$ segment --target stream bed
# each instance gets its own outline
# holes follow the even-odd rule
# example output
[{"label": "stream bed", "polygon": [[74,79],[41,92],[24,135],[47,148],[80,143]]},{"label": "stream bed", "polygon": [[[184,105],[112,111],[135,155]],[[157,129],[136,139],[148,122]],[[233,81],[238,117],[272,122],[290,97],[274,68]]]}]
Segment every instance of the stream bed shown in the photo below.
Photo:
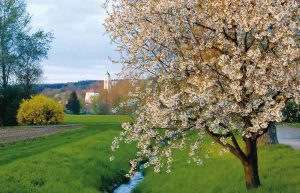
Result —
[{"label": "stream bed", "polygon": [[139,171],[132,177],[128,183],[124,184],[122,184],[113,191],[113,193],[131,193],[134,188],[140,183],[143,181],[144,177],[142,171],[143,165],[140,165],[139,167]]}]

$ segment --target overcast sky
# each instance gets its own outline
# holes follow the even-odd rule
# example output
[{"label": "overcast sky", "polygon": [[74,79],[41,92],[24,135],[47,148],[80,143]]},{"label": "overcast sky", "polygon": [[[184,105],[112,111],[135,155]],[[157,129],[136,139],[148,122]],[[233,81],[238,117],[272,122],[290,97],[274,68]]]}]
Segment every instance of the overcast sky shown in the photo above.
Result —
[{"label": "overcast sky", "polygon": [[83,80],[101,80],[107,70],[112,74],[118,73],[121,68],[119,65],[113,64],[109,61],[108,57],[118,58],[113,46],[110,44],[110,40],[107,34],[104,36],[104,28],[102,24],[106,16],[102,6],[103,0],[27,0],[27,7],[28,11],[32,16],[32,24],[35,29],[40,28],[54,33],[55,39],[50,50],[48,59],[43,61],[42,63],[44,71],[44,78],[43,82],[50,83],[69,82]]}]

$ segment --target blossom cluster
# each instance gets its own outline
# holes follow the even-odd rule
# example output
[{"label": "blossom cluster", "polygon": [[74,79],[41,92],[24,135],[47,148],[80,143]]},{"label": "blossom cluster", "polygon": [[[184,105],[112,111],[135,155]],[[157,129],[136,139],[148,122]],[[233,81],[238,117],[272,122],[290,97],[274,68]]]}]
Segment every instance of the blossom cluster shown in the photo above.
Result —
[{"label": "blossom cluster", "polygon": [[[132,173],[139,161],[148,160],[148,165],[154,165],[155,172],[159,172],[165,164],[169,173],[172,160],[172,153],[174,149],[183,149],[189,146],[191,159],[200,165],[203,159],[197,153],[206,134],[214,135],[221,144],[226,145],[228,140],[232,140],[233,135],[240,134],[246,138],[256,138],[263,134],[271,122],[280,122],[282,118],[282,110],[289,99],[300,102],[300,45],[299,0],[225,0],[221,1],[201,0],[197,1],[189,0],[162,0],[158,1],[146,0],[113,0],[107,2],[108,17],[105,23],[106,30],[111,35],[112,41],[116,43],[121,54],[120,62],[124,65],[122,75],[134,79],[148,79],[147,89],[137,91],[134,95],[134,102],[141,107],[137,109],[135,121],[123,124],[124,131],[113,143],[113,149],[119,147],[119,142],[123,140],[128,143],[137,142],[138,151],[136,160],[132,161]],[[191,142],[191,133],[198,133],[196,141]]]}]

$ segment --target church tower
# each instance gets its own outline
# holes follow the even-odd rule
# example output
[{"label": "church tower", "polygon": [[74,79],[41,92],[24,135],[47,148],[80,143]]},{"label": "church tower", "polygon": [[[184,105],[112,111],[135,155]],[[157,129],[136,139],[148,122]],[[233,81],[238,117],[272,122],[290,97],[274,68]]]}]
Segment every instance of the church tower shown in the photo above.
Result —
[{"label": "church tower", "polygon": [[108,71],[107,72],[104,77],[104,89],[106,90],[110,90],[111,88],[111,76]]}]

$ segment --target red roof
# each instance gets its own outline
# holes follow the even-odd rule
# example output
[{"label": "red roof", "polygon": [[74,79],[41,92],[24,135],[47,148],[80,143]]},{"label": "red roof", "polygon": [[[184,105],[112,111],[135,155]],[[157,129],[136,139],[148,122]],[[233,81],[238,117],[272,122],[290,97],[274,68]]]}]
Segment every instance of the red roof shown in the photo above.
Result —
[{"label": "red roof", "polygon": [[99,93],[95,91],[96,90],[92,88],[90,89],[89,89],[85,92],[90,93]]},{"label": "red roof", "polygon": [[91,110],[92,108],[90,104],[86,104],[85,107],[86,110]]}]

